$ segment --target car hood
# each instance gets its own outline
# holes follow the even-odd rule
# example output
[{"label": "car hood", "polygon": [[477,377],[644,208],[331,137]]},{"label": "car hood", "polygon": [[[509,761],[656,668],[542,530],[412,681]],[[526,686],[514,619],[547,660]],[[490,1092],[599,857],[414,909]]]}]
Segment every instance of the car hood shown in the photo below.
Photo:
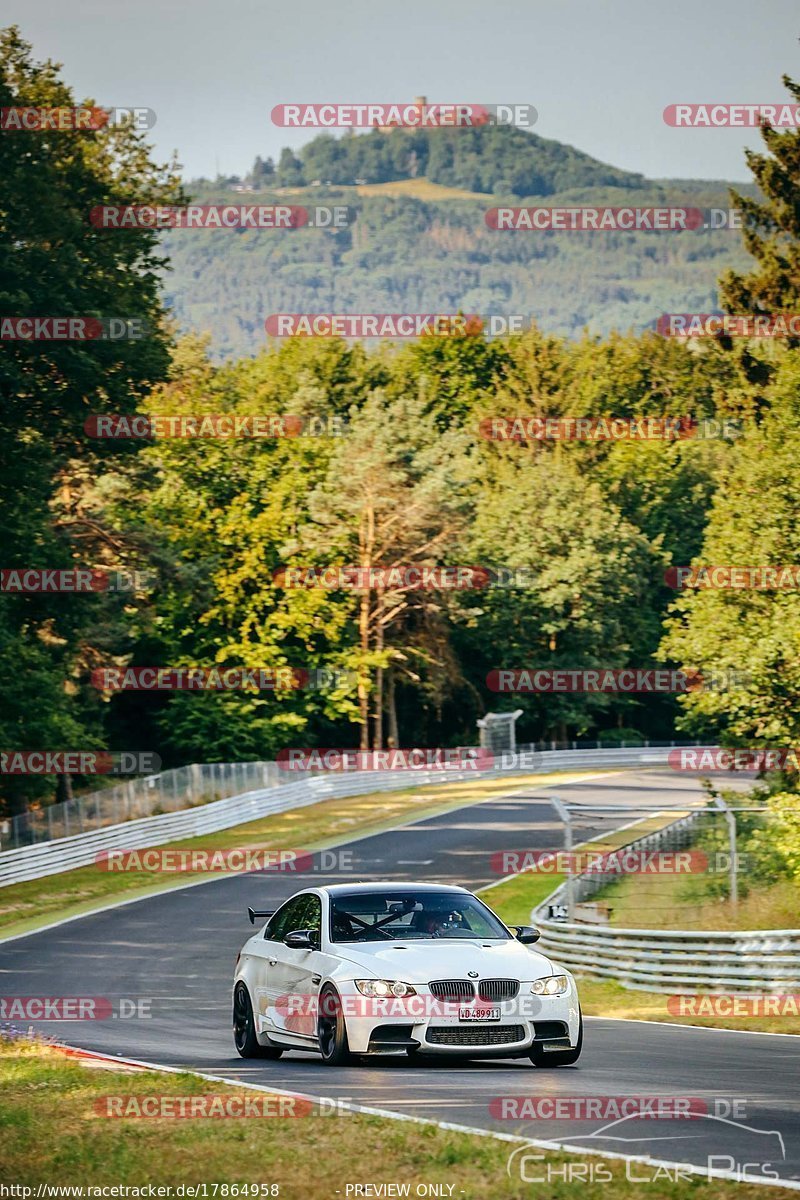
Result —
[{"label": "car hood", "polygon": [[425,984],[430,980],[468,977],[470,971],[477,972],[477,978],[514,978],[525,982],[553,973],[550,959],[516,940],[488,942],[478,939],[460,940],[432,939],[423,941],[355,944],[343,943],[336,946],[337,955],[360,969],[365,969],[378,978],[399,979],[412,984]]}]

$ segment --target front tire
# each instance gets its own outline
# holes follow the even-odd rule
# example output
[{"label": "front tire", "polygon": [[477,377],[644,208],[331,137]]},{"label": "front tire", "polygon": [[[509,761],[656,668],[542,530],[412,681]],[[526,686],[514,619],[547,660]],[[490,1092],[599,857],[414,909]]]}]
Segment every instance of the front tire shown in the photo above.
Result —
[{"label": "front tire", "polygon": [[280,1048],[262,1046],[257,1039],[252,1004],[246,986],[241,982],[236,985],[234,993],[233,1012],[233,1030],[236,1049],[241,1057],[250,1058],[279,1059],[284,1051]]},{"label": "front tire", "polygon": [[343,1065],[351,1061],[345,1020],[340,996],[332,986],[326,986],[321,990],[317,1026],[317,1032],[320,1051],[324,1064],[334,1066]]},{"label": "front tire", "polygon": [[575,1047],[568,1050],[548,1052],[540,1046],[533,1045],[530,1054],[530,1060],[536,1067],[556,1067],[572,1065],[578,1060],[582,1052],[583,1032],[583,1021],[582,1014],[579,1009],[579,1024],[578,1039]]}]

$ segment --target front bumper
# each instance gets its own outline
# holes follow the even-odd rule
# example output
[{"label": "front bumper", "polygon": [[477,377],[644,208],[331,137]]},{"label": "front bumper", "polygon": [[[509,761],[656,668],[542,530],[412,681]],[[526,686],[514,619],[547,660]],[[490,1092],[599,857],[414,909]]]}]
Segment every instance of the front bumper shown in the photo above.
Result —
[{"label": "front bumper", "polygon": [[363,1012],[361,1004],[355,1006],[356,1011],[348,1011],[347,995],[357,996],[354,984],[344,982],[337,983],[343,1002],[350,1051],[359,1054],[380,1054],[404,1052],[409,1049],[436,1055],[501,1056],[521,1056],[529,1054],[535,1042],[546,1051],[564,1050],[576,1046],[579,1034],[580,1012],[574,982],[570,981],[570,989],[561,996],[542,997],[529,994],[529,984],[523,984],[520,994],[515,1000],[500,1002],[500,1020],[486,1021],[460,1020],[459,1005],[437,1004],[433,997],[418,988],[418,995],[406,1001],[390,1001],[370,1012]]}]

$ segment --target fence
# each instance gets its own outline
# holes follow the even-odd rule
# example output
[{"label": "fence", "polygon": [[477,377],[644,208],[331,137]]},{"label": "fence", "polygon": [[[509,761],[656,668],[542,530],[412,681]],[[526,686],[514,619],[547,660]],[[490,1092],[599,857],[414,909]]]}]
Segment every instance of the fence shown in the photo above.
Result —
[{"label": "fence", "polygon": [[[93,863],[101,851],[111,849],[142,849],[176,839],[190,838],[221,830],[268,815],[334,798],[464,780],[509,776],[510,781],[515,774],[596,767],[627,767],[665,764],[668,752],[667,748],[628,748],[536,752],[535,765],[530,759],[514,771],[495,768],[479,771],[475,769],[344,773],[303,773],[303,777],[293,782],[257,788],[247,793],[211,802],[184,811],[164,813],[37,844],[10,849],[0,853],[0,887]],[[272,768],[275,764],[249,764]]]},{"label": "fence", "polygon": [[[0,850],[14,849],[107,827],[157,814],[179,811],[258,789],[278,786],[285,782],[286,776],[273,761],[241,763],[193,764],[142,778],[132,778],[120,784],[68,801],[29,810],[0,823]],[[518,753],[534,754],[559,750],[603,749],[600,742],[573,742],[569,743],[543,742],[518,747]],[[675,746],[674,742],[656,743],[652,746]],[[652,744],[643,742],[644,749]],[[627,748],[623,740],[620,749]]]},{"label": "fence", "polygon": [[[800,930],[712,931],[656,930],[589,925],[547,919],[548,905],[563,901],[566,885],[562,885],[530,914],[542,933],[540,948],[561,964],[578,973],[597,978],[611,978],[630,989],[669,993],[692,991],[758,992],[787,993],[800,991]],[[629,847],[677,849],[689,843],[693,824],[702,814],[694,813],[649,836],[631,841]],[[573,882],[575,899],[583,900],[619,876],[594,874],[578,876]]]},{"label": "fence", "polygon": [[274,762],[194,764],[147,777],[129,779],[124,782],[76,799],[26,811],[0,824],[8,826],[0,844],[1,849],[11,849],[66,837],[161,813],[175,812],[264,787],[276,786],[279,782],[279,770]]}]

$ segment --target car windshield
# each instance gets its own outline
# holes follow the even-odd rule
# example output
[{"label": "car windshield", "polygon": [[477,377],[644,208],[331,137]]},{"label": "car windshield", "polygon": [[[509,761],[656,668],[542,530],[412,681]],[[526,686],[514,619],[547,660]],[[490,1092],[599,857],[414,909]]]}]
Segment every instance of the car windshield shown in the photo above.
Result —
[{"label": "car windshield", "polygon": [[490,938],[508,940],[511,936],[497,918],[476,898],[464,893],[448,892],[377,892],[331,895],[331,941],[336,942],[369,942],[385,940],[409,940]]}]

